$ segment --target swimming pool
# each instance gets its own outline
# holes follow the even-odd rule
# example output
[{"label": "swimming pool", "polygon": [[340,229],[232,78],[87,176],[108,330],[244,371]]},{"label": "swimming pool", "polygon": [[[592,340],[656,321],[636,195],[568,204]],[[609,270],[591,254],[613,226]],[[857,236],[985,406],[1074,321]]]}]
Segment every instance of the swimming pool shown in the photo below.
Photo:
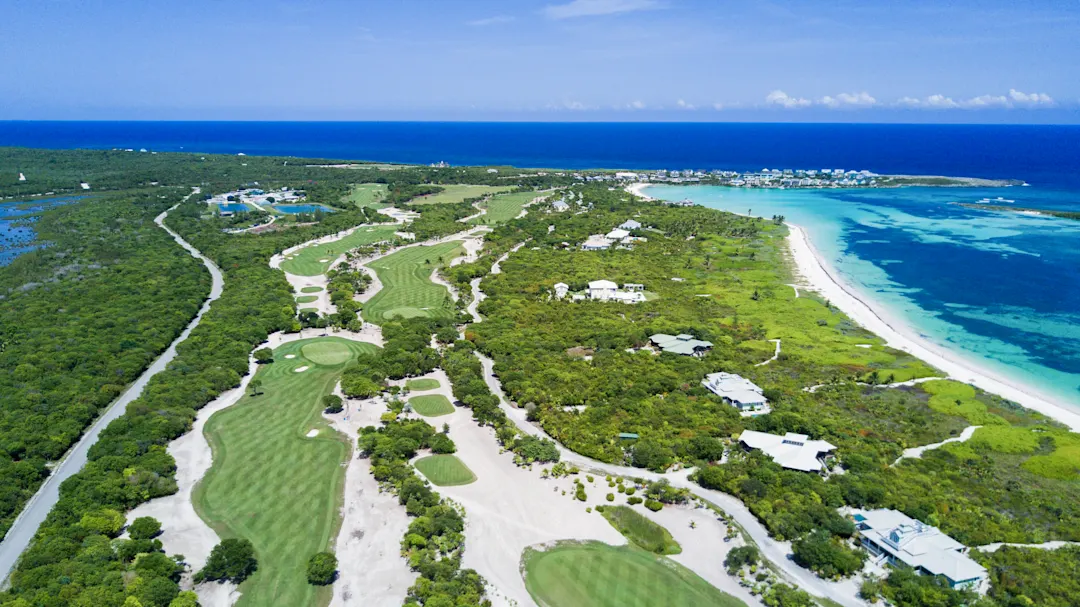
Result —
[{"label": "swimming pool", "polygon": [[274,205],[273,208],[283,213],[291,214],[310,213],[314,213],[320,210],[324,212],[334,212],[334,209],[322,205],[314,204],[282,204],[280,205]]},{"label": "swimming pool", "polygon": [[246,212],[250,210],[248,206],[242,203],[218,203],[219,210],[223,212]]}]

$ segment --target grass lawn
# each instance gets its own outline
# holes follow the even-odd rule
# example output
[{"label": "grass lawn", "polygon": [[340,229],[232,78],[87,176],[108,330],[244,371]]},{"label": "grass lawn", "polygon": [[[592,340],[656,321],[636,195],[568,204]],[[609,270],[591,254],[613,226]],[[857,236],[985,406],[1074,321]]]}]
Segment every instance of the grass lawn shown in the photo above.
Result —
[{"label": "grass lawn", "polygon": [[319,297],[310,295],[306,295],[304,296],[300,296],[296,297],[296,301],[298,304],[309,303],[317,301]]},{"label": "grass lawn", "polygon": [[301,293],[317,293],[323,291],[323,288],[318,286],[310,286],[301,288]]},{"label": "grass lawn", "polygon": [[454,316],[454,306],[448,290],[443,286],[433,283],[430,279],[433,270],[461,254],[462,250],[460,241],[450,241],[434,245],[407,248],[367,264],[375,271],[384,287],[364,306],[362,313],[365,320],[378,324],[396,317],[407,318],[424,316],[439,318],[450,318]]},{"label": "grass lawn", "polygon": [[626,506],[604,506],[602,513],[605,519],[629,540],[638,546],[651,552],[668,555],[681,553],[681,548],[666,529],[630,507]]},{"label": "grass lawn", "polygon": [[383,226],[361,226],[348,236],[333,242],[308,246],[298,251],[282,262],[281,267],[286,273],[303,276],[315,276],[324,274],[335,259],[345,252],[362,245],[371,244],[379,241],[393,239],[393,233],[399,228],[393,225]]},{"label": "grass lawn", "polygon": [[406,381],[406,386],[409,390],[418,391],[432,390],[440,387],[440,383],[437,379],[424,378],[422,379],[411,379]]},{"label": "grass lawn", "polygon": [[497,195],[480,205],[487,209],[487,214],[472,219],[469,223],[491,225],[503,223],[517,217],[520,213],[523,206],[542,194],[532,191],[501,194]]},{"label": "grass lawn", "polygon": [[435,194],[419,197],[409,202],[412,204],[427,204],[458,203],[470,198],[509,191],[514,188],[507,186],[495,186],[453,184],[449,185],[440,185],[444,191]]},{"label": "grass lawn", "polygon": [[[262,382],[260,396],[244,395],[237,404],[214,415],[204,429],[213,451],[213,465],[195,491],[192,502],[201,517],[223,538],[242,537],[253,542],[259,562],[258,571],[242,585],[238,606],[289,605],[312,605],[329,601],[331,588],[317,588],[307,583],[304,573],[307,559],[315,552],[330,549],[340,524],[340,509],[343,499],[344,463],[349,456],[352,442],[330,429],[321,417],[322,397],[330,393],[348,359],[362,352],[375,352],[375,345],[330,337],[286,343],[275,350],[275,363],[260,366],[255,378]],[[303,436],[313,427],[322,431],[315,439]]]},{"label": "grass lawn", "polygon": [[348,201],[353,203],[358,207],[362,208],[364,207],[381,208],[385,206],[382,202],[385,198],[389,187],[385,184],[375,183],[369,184],[355,184],[347,197]]},{"label": "grass lawn", "polygon": [[693,607],[707,605],[713,607],[745,607],[745,603],[715,588],[694,573],[671,560],[631,546],[614,547],[598,542],[563,542],[545,552],[527,548],[523,557],[526,588],[539,606],[546,607],[611,607],[640,606]]},{"label": "grass lawn", "polygon": [[462,462],[455,455],[441,454],[420,458],[414,464],[416,469],[435,485],[440,486],[452,486],[469,484],[476,480],[475,474]]},{"label": "grass lawn", "polygon": [[418,414],[430,417],[446,415],[454,412],[454,408],[451,402],[443,395],[432,395],[416,396],[409,399],[408,403]]}]

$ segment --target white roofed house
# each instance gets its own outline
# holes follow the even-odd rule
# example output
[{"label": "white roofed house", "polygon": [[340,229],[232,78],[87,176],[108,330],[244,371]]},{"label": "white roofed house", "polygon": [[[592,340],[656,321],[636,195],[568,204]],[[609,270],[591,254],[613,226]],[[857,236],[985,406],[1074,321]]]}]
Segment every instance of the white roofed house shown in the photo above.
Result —
[{"label": "white roofed house", "polygon": [[567,295],[569,291],[569,285],[561,282],[554,285],[554,291],[555,297],[559,299],[563,299]]},{"label": "white roofed house", "polygon": [[602,235],[591,235],[586,241],[581,244],[581,249],[587,251],[607,250],[611,247],[612,241]]},{"label": "white roofed house", "polygon": [[552,205],[554,211],[559,212],[563,212],[569,210],[570,206],[565,200],[561,199],[555,201]]},{"label": "white roofed house", "polygon": [[783,436],[768,433],[746,430],[739,437],[740,444],[747,449],[757,449],[769,456],[772,460],[784,468],[808,472],[820,472],[827,469],[824,459],[827,454],[833,451],[837,448],[824,440],[810,440],[808,436],[803,434],[787,433]]},{"label": "white roofed house", "polygon": [[624,229],[616,228],[604,236],[610,240],[620,240],[629,236],[630,236],[630,232]]},{"label": "white roofed house", "polygon": [[631,219],[626,221],[622,224],[617,227],[624,230],[633,230],[642,228],[642,224],[635,220]]},{"label": "white roofed house", "polygon": [[590,281],[588,287],[590,300],[606,301],[614,299],[618,290],[618,286],[616,282],[605,280]]},{"label": "white roofed house", "polygon": [[742,417],[768,414],[771,410],[762,389],[752,382],[738,375],[725,372],[719,372],[706,375],[701,384],[725,401],[725,402],[739,410]]},{"label": "white roofed house", "polygon": [[895,567],[908,567],[923,575],[942,576],[953,589],[966,589],[981,593],[985,592],[988,584],[988,571],[967,555],[968,548],[934,527],[923,523],[895,510],[880,509],[876,510],[854,510],[853,516],[860,542],[873,557],[876,564],[887,563]]}]

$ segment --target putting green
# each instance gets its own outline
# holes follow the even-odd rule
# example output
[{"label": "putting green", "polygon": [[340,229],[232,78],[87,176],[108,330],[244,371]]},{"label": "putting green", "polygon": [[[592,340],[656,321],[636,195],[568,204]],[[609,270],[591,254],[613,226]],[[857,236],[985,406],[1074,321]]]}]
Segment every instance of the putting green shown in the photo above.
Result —
[{"label": "putting green", "polygon": [[300,296],[295,298],[298,304],[314,302],[318,300],[318,296]]},{"label": "putting green", "polygon": [[[331,367],[312,365],[303,353],[307,346],[328,343],[345,349],[353,355],[378,351],[370,344],[330,337],[286,343],[274,351],[275,362],[260,366],[254,378],[261,382],[260,396],[243,396],[238,403],[210,417],[204,431],[213,451],[213,464],[191,499],[199,515],[223,538],[241,537],[253,542],[259,560],[257,572],[242,585],[237,607],[259,607],[267,605],[325,605],[329,599],[324,590],[308,584],[303,573],[309,556],[331,545],[340,525],[345,469],[342,465],[350,456],[352,440],[332,430],[322,418],[323,396],[330,394],[345,365]],[[320,431],[316,437],[306,437],[313,428]],[[295,369],[308,366],[306,372],[296,374]]]},{"label": "putting green", "polygon": [[695,607],[705,605],[717,607],[746,607],[745,603],[717,589],[688,569],[671,560],[631,546],[615,547],[597,542],[562,542],[544,552],[527,548],[523,557],[526,588],[538,604],[547,607],[613,607],[636,606]]},{"label": "putting green", "polygon": [[443,395],[436,394],[432,395],[417,396],[409,399],[408,403],[418,414],[429,417],[435,417],[450,414],[454,412],[454,405]]},{"label": "putting green", "polygon": [[323,288],[318,286],[310,286],[301,288],[301,293],[318,293],[323,291]]},{"label": "putting green", "polygon": [[446,287],[431,282],[432,271],[448,263],[462,252],[461,241],[450,241],[433,245],[410,247],[366,264],[376,272],[384,287],[367,302],[362,311],[364,319],[377,324],[395,318],[431,317],[436,318],[451,318],[455,315],[454,304]]},{"label": "putting green", "polygon": [[420,391],[432,390],[440,387],[440,383],[437,379],[424,378],[419,379],[410,379],[406,381],[406,386],[409,390]]},{"label": "putting green", "polygon": [[355,354],[353,350],[345,340],[320,340],[305,344],[301,349],[302,355],[309,360],[317,364],[325,366],[332,366],[339,365],[351,359]]},{"label": "putting green", "polygon": [[446,454],[440,454],[421,458],[414,463],[414,467],[430,481],[437,486],[452,486],[469,484],[477,480],[475,475],[457,456]]}]

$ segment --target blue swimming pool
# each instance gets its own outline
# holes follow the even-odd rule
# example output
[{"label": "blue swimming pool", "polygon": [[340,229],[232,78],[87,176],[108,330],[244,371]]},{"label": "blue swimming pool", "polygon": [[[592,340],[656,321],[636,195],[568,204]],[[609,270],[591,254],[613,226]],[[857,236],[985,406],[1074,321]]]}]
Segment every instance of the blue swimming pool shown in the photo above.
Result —
[{"label": "blue swimming pool", "polygon": [[279,204],[272,207],[283,213],[291,214],[310,213],[314,213],[320,210],[324,212],[334,212],[334,209],[322,205],[314,204]]},{"label": "blue swimming pool", "polygon": [[242,203],[218,203],[219,210],[223,212],[245,212],[250,210],[248,206]]}]

